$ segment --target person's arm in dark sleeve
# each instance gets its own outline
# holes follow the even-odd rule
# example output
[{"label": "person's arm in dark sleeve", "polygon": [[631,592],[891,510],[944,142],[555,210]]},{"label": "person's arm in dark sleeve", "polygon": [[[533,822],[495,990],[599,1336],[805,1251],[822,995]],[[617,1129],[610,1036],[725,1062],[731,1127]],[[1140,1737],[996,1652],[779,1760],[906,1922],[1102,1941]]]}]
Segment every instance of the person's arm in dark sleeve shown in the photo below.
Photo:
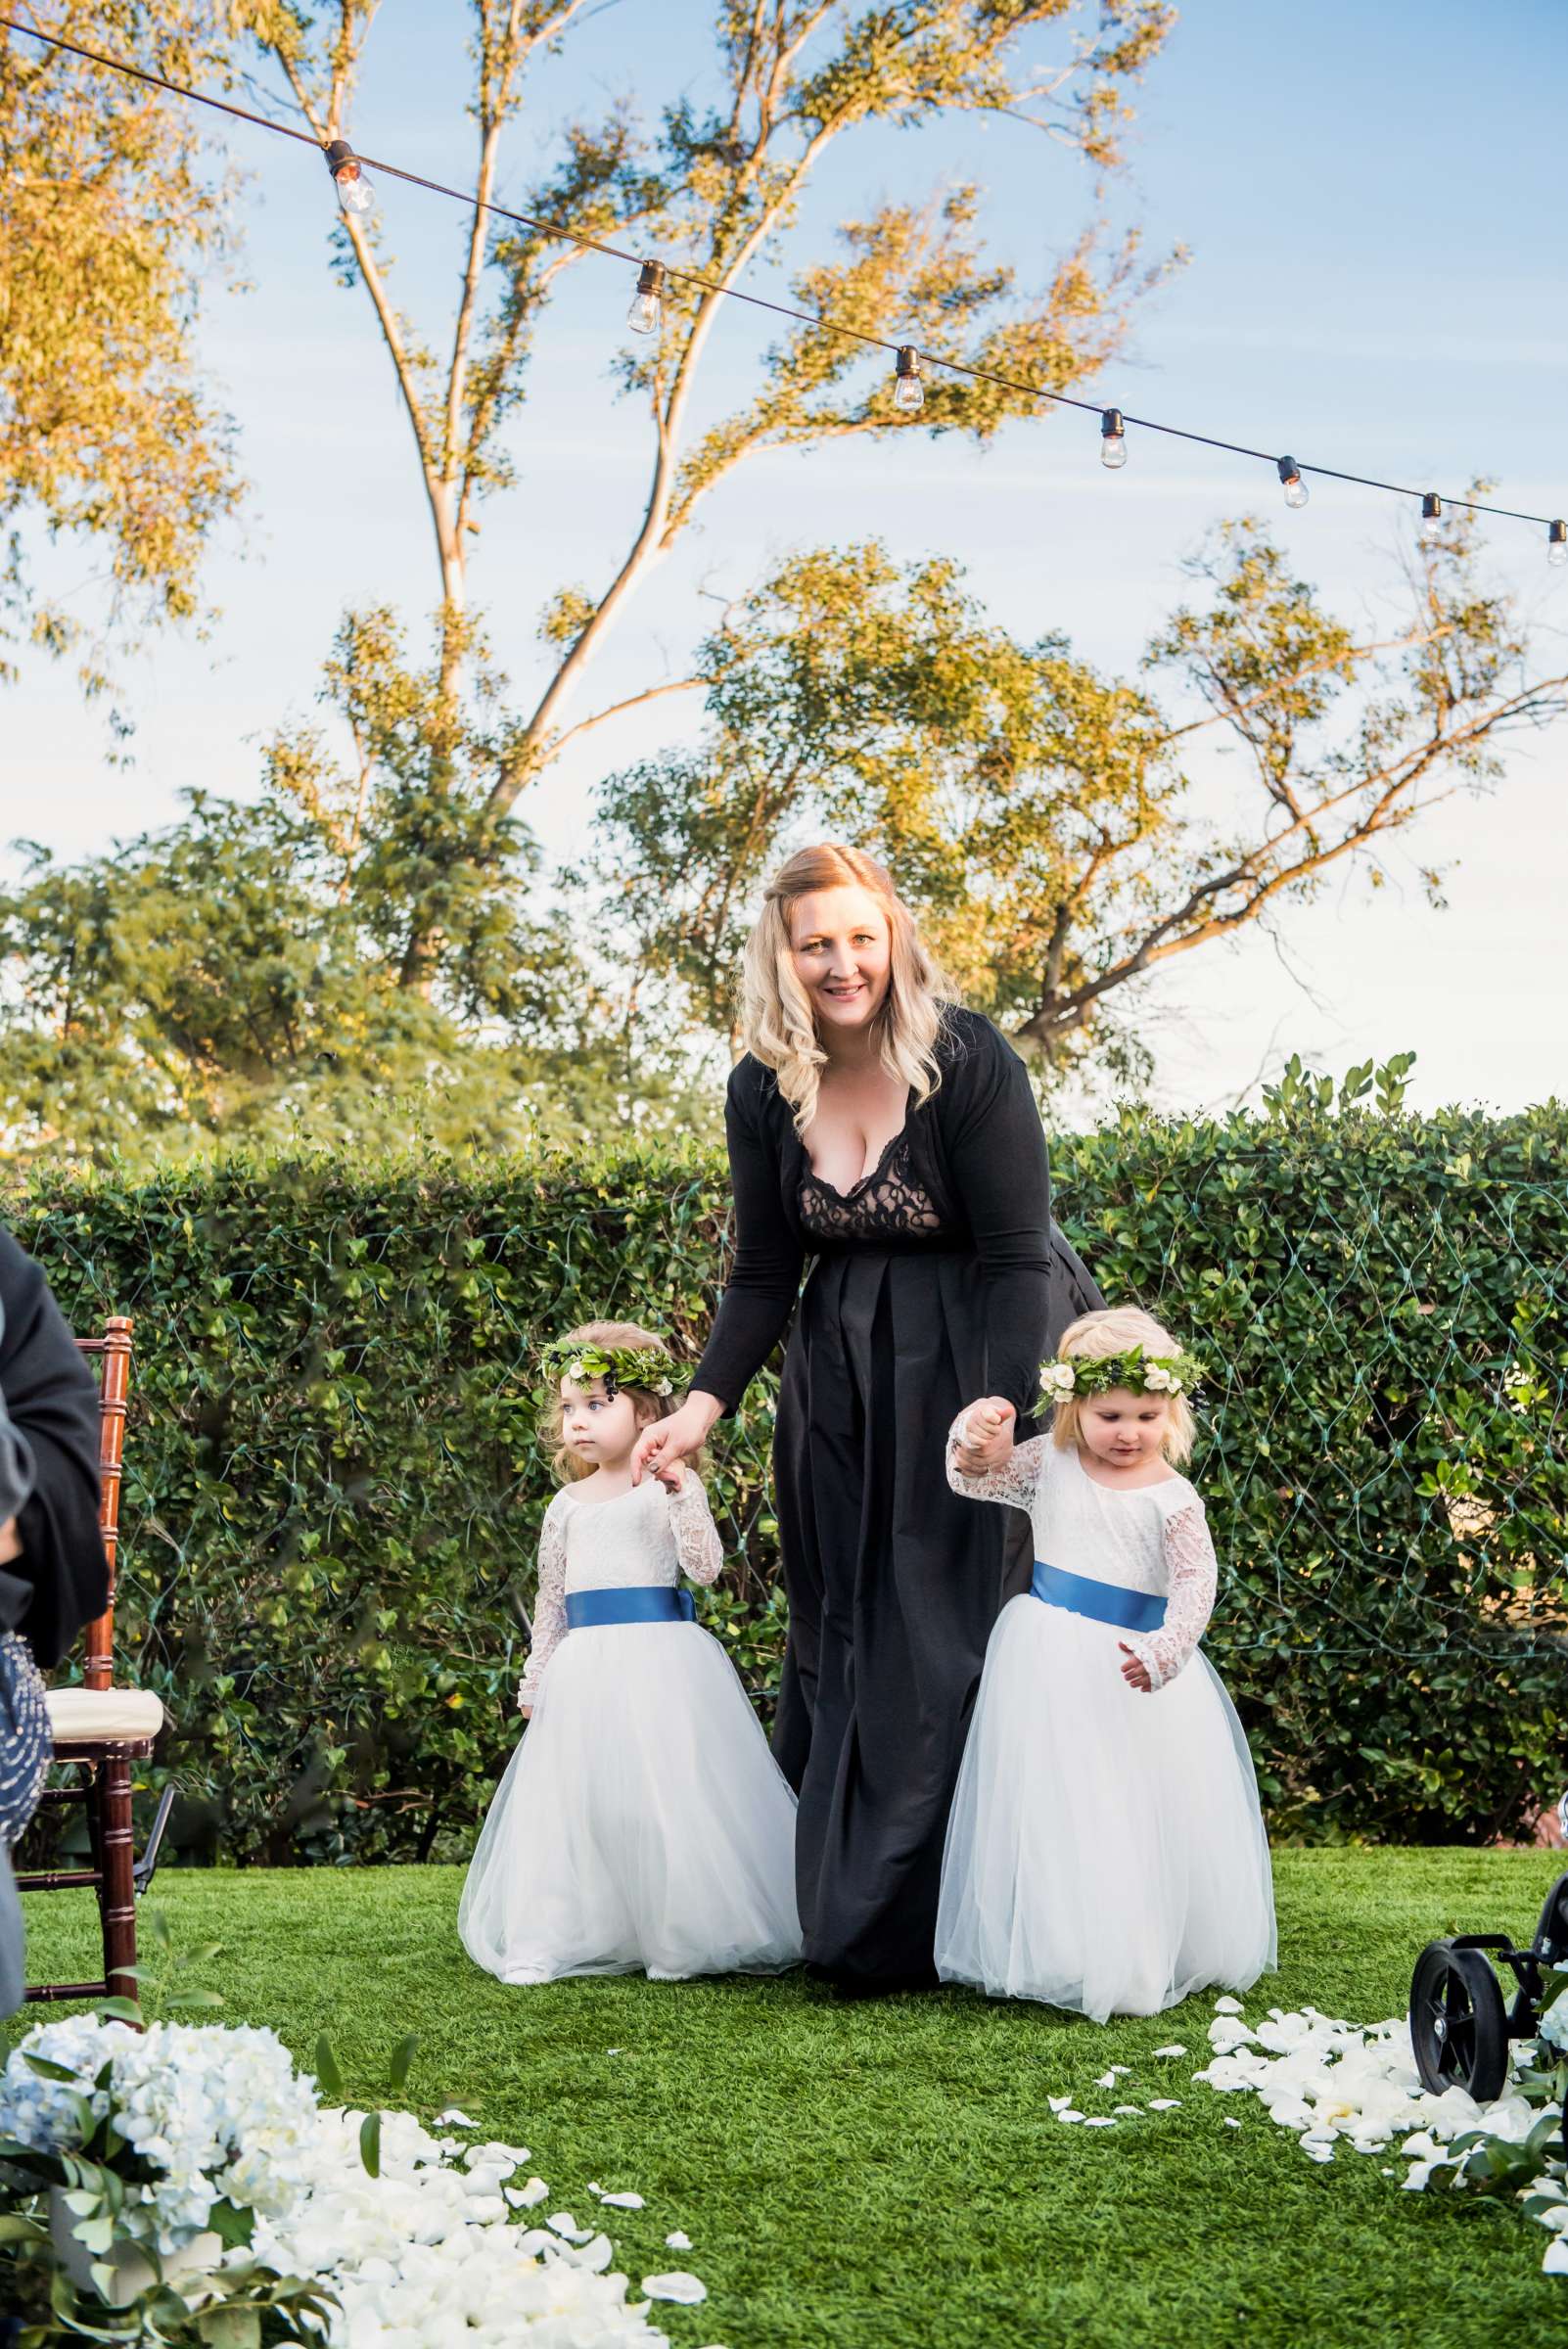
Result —
[{"label": "person's arm in dark sleeve", "polygon": [[988,1367],[985,1391],[1012,1403],[1018,1414],[1017,1441],[1025,1440],[1040,1407],[1038,1369],[1047,1353],[1050,1292],[1050,1195],[1046,1148],[1040,1118],[1023,1062],[999,1035],[991,1029],[945,1078],[943,1090],[951,1089],[944,1120],[946,1156],[982,1267]]},{"label": "person's arm in dark sleeve", "polygon": [[9,1417],[30,1455],[33,1485],[15,1517],[21,1554],[0,1568],[0,1574],[22,1585],[24,1595],[16,1628],[25,1635],[41,1668],[50,1669],[66,1653],[81,1627],[102,1612],[108,1597],[108,1570],[99,1524],[99,1402],[96,1381],[78,1350],[39,1268],[7,1231],[0,1227],[0,1308],[5,1317],[0,1343],[0,1385]]},{"label": "person's arm in dark sleeve", "polygon": [[766,1360],[783,1332],[798,1296],[805,1253],[783,1210],[778,1158],[755,1113],[755,1074],[743,1065],[732,1071],[726,1097],[725,1127],[733,1206],[733,1251],[728,1277],[706,1349],[692,1379],[692,1390],[714,1395],[722,1403],[726,1417],[735,1410],[747,1385]]}]

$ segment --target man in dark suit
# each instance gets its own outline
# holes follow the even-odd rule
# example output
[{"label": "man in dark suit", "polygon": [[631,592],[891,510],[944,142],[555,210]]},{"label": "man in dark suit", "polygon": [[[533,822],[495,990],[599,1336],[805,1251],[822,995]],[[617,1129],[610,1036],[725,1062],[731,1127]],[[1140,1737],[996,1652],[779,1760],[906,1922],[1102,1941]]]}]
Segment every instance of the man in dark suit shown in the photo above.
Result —
[{"label": "man in dark suit", "polygon": [[[104,1610],[109,1571],[99,1531],[99,1420],[97,1388],[38,1267],[0,1226],[0,1631],[21,1633],[45,1671],[60,1661],[82,1626]],[[22,1920],[7,1852],[0,1848],[0,2015],[19,2005],[23,1988]]]}]

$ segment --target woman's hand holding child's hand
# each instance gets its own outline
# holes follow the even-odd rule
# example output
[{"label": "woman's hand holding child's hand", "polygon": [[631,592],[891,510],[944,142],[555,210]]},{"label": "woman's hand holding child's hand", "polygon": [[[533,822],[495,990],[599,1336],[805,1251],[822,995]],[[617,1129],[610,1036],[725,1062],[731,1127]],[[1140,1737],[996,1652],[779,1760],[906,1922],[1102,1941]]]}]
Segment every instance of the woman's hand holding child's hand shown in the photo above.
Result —
[{"label": "woman's hand holding child's hand", "polygon": [[1015,1407],[1003,1399],[992,1397],[974,1404],[965,1415],[955,1449],[956,1464],[963,1475],[987,1474],[1004,1464],[1013,1451],[1013,1429],[1016,1417]]},{"label": "woman's hand holding child's hand", "polygon": [[1130,1659],[1121,1668],[1122,1676],[1131,1687],[1142,1692],[1151,1692],[1151,1681],[1146,1667],[1124,1642],[1118,1642],[1121,1652]]}]

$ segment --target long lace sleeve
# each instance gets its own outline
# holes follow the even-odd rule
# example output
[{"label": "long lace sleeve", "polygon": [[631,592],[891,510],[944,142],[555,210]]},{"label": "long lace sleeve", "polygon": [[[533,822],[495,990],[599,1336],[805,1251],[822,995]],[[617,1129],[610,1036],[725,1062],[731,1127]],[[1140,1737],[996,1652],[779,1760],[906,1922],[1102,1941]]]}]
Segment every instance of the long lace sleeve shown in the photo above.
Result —
[{"label": "long lace sleeve", "polygon": [[669,1497],[669,1521],[681,1569],[695,1584],[712,1585],[721,1572],[723,1556],[719,1536],[712,1515],[704,1487],[688,1470],[678,1491]]},{"label": "long lace sleeve", "polygon": [[519,1709],[535,1704],[544,1671],[567,1630],[565,1595],[566,1551],[563,1505],[557,1498],[546,1512],[540,1535],[535,1604],[532,1617],[533,1640],[518,1693]]},{"label": "long lace sleeve", "polygon": [[956,1454],[960,1433],[968,1411],[960,1412],[948,1433],[946,1448],[946,1477],[951,1490],[967,1497],[1008,1503],[1028,1512],[1032,1504],[1040,1480],[1046,1436],[1036,1436],[1014,1447],[1007,1460],[998,1467],[979,1475],[966,1474],[957,1467]]},{"label": "long lace sleeve", "polygon": [[1217,1589],[1217,1562],[1202,1502],[1196,1500],[1166,1517],[1163,1532],[1165,1555],[1170,1575],[1165,1624],[1157,1633],[1128,1635],[1127,1643],[1148,1670],[1152,1690],[1159,1690],[1189,1663],[1212,1614]]}]

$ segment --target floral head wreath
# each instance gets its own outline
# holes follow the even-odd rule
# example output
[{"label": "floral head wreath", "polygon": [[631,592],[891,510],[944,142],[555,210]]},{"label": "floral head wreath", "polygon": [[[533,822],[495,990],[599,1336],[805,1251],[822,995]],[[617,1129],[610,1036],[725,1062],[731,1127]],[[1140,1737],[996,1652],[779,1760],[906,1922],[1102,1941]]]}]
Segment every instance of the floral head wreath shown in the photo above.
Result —
[{"label": "floral head wreath", "polygon": [[596,1378],[602,1381],[607,1397],[613,1398],[622,1388],[637,1388],[665,1398],[673,1393],[673,1373],[677,1366],[669,1354],[661,1347],[609,1347],[596,1341],[556,1341],[546,1344],[540,1351],[539,1360],[545,1385],[552,1394],[565,1377],[584,1386]]},{"label": "floral head wreath", "polygon": [[1139,1345],[1121,1353],[1103,1358],[1056,1359],[1045,1363],[1040,1370],[1040,1386],[1046,1395],[1057,1399],[1097,1395],[1116,1389],[1175,1397],[1193,1389],[1205,1375],[1203,1364],[1183,1351],[1168,1357],[1151,1356]]}]

